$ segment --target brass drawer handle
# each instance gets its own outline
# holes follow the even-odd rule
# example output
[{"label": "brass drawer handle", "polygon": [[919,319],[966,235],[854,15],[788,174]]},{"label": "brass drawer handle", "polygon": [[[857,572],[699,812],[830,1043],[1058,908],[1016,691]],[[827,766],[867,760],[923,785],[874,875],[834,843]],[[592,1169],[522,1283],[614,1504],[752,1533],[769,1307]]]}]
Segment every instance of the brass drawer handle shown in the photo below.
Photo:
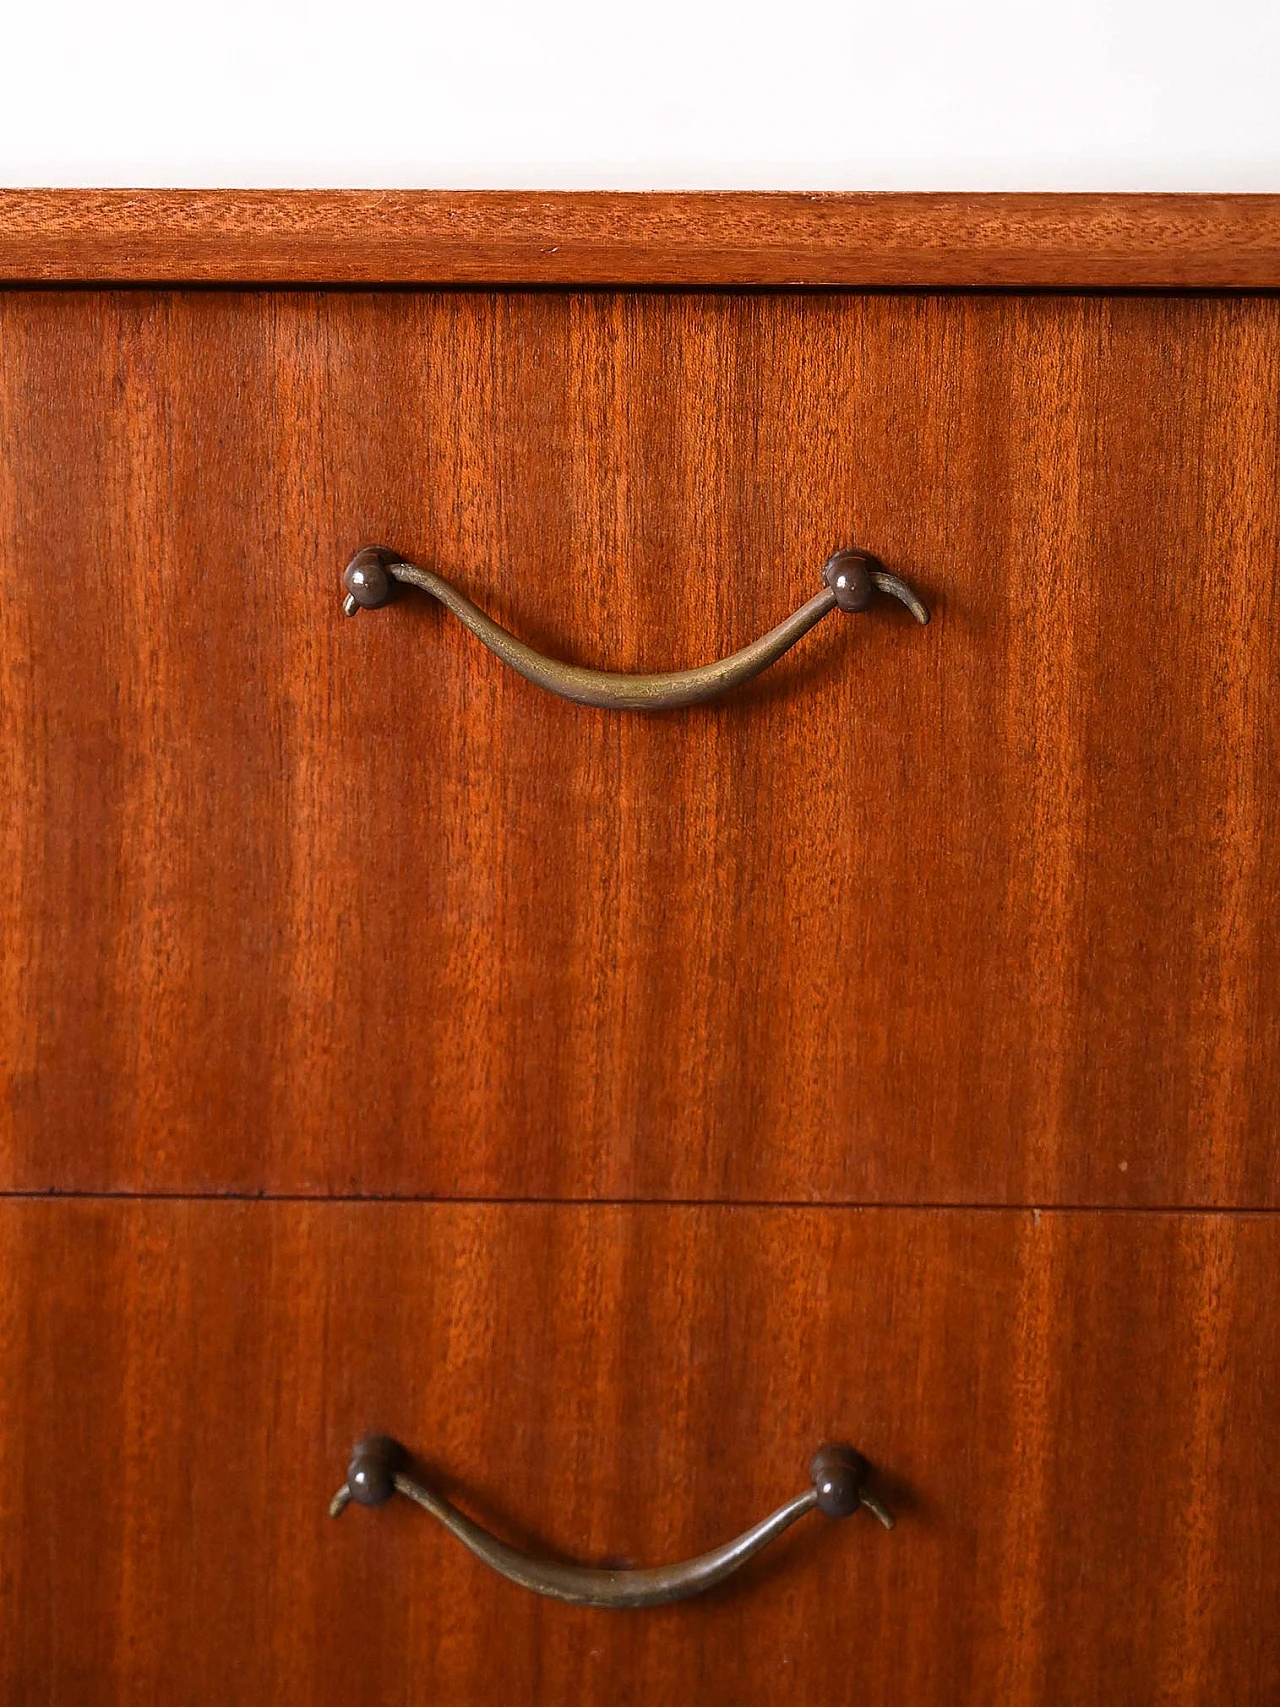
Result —
[{"label": "brass drawer handle", "polygon": [[405,561],[391,550],[368,546],[356,554],[344,573],[346,615],[383,606],[394,596],[397,582],[412,585],[435,597],[488,648],[524,678],[568,700],[604,708],[638,710],[670,709],[705,701],[751,679],[773,663],[834,608],[853,614],[869,608],[877,590],[899,599],[922,625],[929,621],[929,612],[911,588],[867,553],[838,551],[823,568],[824,588],[773,629],[731,656],[697,668],[656,674],[611,673],[568,664],[543,655],[511,635],[439,574]]},{"label": "brass drawer handle", "polygon": [[636,1608],[660,1605],[698,1595],[725,1579],[797,1520],[815,1508],[831,1517],[843,1517],[865,1505],[887,1530],[894,1527],[894,1518],[865,1485],[870,1466],[848,1446],[828,1445],[819,1449],[810,1466],[812,1486],[735,1539],[694,1559],[669,1566],[639,1569],[598,1569],[533,1558],[497,1539],[440,1495],[407,1475],[405,1451],[393,1440],[378,1436],[358,1443],[353,1453],[346,1481],[331,1501],[330,1514],[336,1518],[351,1501],[368,1506],[379,1505],[399,1492],[433,1515],[478,1558],[512,1581],[543,1596],[579,1604],[611,1608]]}]

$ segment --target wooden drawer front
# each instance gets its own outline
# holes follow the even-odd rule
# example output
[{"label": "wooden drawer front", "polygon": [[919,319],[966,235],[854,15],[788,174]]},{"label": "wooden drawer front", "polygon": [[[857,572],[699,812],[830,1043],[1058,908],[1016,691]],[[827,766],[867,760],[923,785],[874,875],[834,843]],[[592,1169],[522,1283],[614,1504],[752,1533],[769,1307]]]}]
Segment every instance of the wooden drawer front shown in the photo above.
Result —
[{"label": "wooden drawer front", "polygon": [[[1276,740],[1280,303],[1269,297],[132,292],[15,293],[0,299],[0,545],[4,744],[16,785],[0,869],[9,958],[0,1186],[89,1189],[1253,1206],[1280,1200],[1280,856]],[[424,598],[345,622],[337,578],[352,550],[378,540],[438,566],[537,646],[624,669],[698,662],[737,647],[810,595],[829,550],[855,541],[917,581],[938,613],[926,631],[897,609],[828,622],[759,683],[717,706],[648,719],[575,708],[513,678]]]},{"label": "wooden drawer front", "polygon": [[[0,1206],[0,1536],[0,1680],[7,1703],[265,1702],[436,1703],[846,1700],[909,1705],[1262,1701],[1280,1687],[1278,1480],[1274,1435],[1280,1355],[1280,1223],[1263,1217],[1069,1212],[9,1201]],[[357,1434],[393,1430],[477,1513],[522,1545],[588,1560],[670,1561],[719,1541],[799,1488],[809,1450],[823,1438],[848,1438],[872,1458],[901,1521],[892,1536],[861,1515],[839,1525],[808,1517],[715,1595],[656,1612],[601,1613],[544,1602],[494,1576],[405,1501],[331,1522],[325,1511]]]}]

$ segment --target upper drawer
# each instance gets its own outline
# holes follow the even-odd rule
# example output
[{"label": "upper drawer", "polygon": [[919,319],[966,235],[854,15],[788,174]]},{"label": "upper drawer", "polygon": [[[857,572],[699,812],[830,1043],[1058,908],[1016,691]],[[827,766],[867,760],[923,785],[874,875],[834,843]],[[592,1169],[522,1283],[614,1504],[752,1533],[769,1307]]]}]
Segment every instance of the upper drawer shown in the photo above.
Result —
[{"label": "upper drawer", "polygon": [[[1280,936],[1275,592],[1280,518],[1280,301],[1266,296],[175,291],[10,292],[0,300],[0,547],[4,741],[12,779],[3,869],[8,1065],[0,1186],[969,1202],[1272,1204],[1280,1187]],[[863,545],[922,589],[936,620],[920,630],[900,608],[829,620],[757,683],[714,705],[650,717],[569,705],[516,678],[424,598],[348,623],[340,613],[342,566],[370,541],[434,565],[544,651],[625,671],[695,663],[732,651],[811,595],[833,547]]]}]

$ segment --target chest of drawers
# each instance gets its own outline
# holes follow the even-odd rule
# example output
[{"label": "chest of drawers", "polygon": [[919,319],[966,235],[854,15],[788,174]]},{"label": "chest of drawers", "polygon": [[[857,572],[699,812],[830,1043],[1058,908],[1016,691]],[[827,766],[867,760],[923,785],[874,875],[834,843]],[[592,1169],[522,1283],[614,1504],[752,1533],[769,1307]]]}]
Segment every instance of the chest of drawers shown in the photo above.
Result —
[{"label": "chest of drawers", "polygon": [[[7,777],[0,1325],[1,1678],[14,1702],[367,1701],[1209,1702],[1265,1699],[1280,1686],[1277,1450],[1280,1009],[1276,599],[1280,514],[1280,198],[128,196],[0,195],[0,612]],[[805,1519],[703,1597],[625,1612],[544,1600],[489,1570],[406,1500],[328,1517],[356,1440],[402,1441],[413,1476],[530,1557],[618,1571],[700,1555],[795,1494],[820,1443],[850,1442],[897,1529]],[[624,673],[677,670],[733,653],[820,592],[834,550],[870,552],[930,607],[927,628],[891,598],[828,615],[764,674],[704,704],[646,713],[576,704],[521,678],[420,592],[347,619],[342,567],[368,545],[441,574],[543,656]]]}]

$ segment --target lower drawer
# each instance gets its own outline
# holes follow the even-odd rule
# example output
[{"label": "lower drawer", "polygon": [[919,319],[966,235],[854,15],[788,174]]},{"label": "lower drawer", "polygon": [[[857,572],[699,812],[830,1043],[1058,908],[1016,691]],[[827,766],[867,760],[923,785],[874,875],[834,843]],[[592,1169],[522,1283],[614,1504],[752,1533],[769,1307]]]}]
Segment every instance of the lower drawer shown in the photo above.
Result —
[{"label": "lower drawer", "polygon": [[[1207,1214],[8,1199],[0,1207],[0,1691],[6,1703],[537,1703],[702,1702],[1032,1703],[1264,1701],[1280,1686],[1280,1460],[1274,1436],[1280,1363],[1280,1219]],[[326,1515],[354,1439],[375,1428],[398,1435],[461,1503],[522,1547],[593,1562],[667,1562],[719,1543],[800,1489],[809,1452],[824,1439],[848,1440],[868,1455],[900,1524],[888,1535],[863,1513],[841,1524],[809,1516],[707,1597],[652,1611],[597,1611],[542,1600],[492,1574],[408,1501]]]}]

